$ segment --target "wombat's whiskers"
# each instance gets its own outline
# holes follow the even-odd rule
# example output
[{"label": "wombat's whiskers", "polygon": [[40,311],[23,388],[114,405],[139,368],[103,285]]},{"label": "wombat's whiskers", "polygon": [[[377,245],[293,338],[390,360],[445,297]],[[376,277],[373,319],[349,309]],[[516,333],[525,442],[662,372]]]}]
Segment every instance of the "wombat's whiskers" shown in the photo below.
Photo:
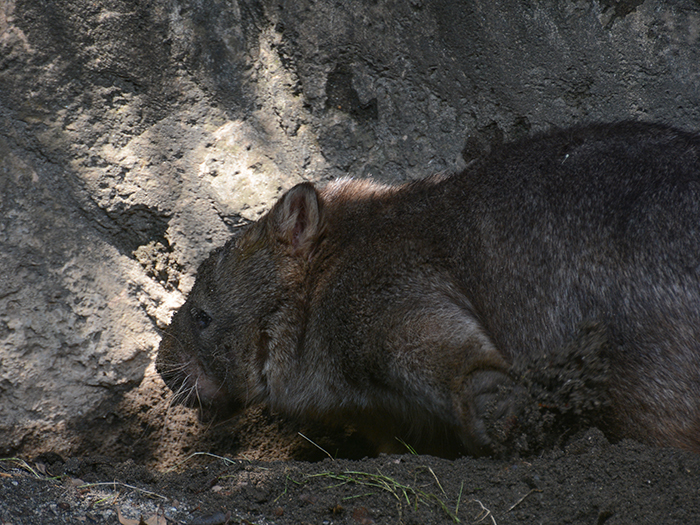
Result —
[{"label": "wombat's whiskers", "polygon": [[173,404],[181,404],[188,405],[191,400],[196,395],[196,384],[192,384],[189,380],[189,376],[187,376],[180,387],[177,392],[174,393],[173,400]]},{"label": "wombat's whiskers", "polygon": [[173,393],[169,401],[169,408],[178,404],[187,404],[190,400],[193,393],[196,389],[196,385],[191,380],[191,374],[186,372],[187,367],[187,363],[169,364],[163,368],[161,373],[167,378],[174,380],[175,384],[179,385],[177,389]]}]

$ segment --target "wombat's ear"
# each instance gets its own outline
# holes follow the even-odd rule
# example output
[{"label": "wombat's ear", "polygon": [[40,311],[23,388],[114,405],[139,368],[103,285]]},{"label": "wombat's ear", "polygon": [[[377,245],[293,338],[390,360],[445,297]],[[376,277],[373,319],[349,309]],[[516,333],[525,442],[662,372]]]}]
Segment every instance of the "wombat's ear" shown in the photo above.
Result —
[{"label": "wombat's ear", "polygon": [[284,195],[274,208],[273,212],[278,233],[283,241],[290,246],[294,255],[307,256],[311,253],[315,239],[321,228],[321,206],[316,189],[311,183],[305,182],[295,186]]}]

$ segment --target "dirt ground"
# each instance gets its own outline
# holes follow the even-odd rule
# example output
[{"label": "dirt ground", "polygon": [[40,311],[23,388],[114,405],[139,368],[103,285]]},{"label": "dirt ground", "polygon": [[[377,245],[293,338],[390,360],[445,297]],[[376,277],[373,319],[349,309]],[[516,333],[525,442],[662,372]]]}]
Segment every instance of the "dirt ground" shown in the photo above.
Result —
[{"label": "dirt ground", "polygon": [[197,525],[234,524],[430,524],[434,523],[535,524],[573,523],[594,524],[694,523],[700,513],[700,455],[677,450],[652,448],[629,440],[612,444],[596,429],[590,429],[572,438],[564,447],[549,450],[535,457],[512,458],[507,460],[462,458],[453,461],[409,454],[350,460],[329,458],[317,462],[228,459],[201,454],[189,458],[176,471],[160,472],[121,458],[95,457],[65,458],[49,453],[30,459],[7,458],[0,461],[0,525],[89,523],[166,525],[176,523]]}]

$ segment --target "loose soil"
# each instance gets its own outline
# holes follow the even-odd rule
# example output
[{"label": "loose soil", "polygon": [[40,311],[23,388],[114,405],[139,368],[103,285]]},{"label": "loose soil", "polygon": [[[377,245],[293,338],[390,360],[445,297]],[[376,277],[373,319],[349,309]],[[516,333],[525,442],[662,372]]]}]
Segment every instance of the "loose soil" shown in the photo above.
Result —
[{"label": "loose soil", "polygon": [[576,523],[593,524],[692,523],[700,513],[700,455],[673,449],[654,448],[625,440],[611,445],[598,429],[589,429],[572,438],[565,446],[548,450],[535,457],[518,457],[505,460],[465,458],[450,461],[429,456],[395,455],[358,460],[326,459],[317,462],[228,459],[201,454],[190,457],[174,471],[162,472],[119,458],[96,457],[64,458],[51,453],[24,460],[14,458],[0,461],[0,524],[107,523],[164,525],[178,523],[195,525],[236,524],[389,524],[478,523],[491,524],[532,523],[549,524]]}]

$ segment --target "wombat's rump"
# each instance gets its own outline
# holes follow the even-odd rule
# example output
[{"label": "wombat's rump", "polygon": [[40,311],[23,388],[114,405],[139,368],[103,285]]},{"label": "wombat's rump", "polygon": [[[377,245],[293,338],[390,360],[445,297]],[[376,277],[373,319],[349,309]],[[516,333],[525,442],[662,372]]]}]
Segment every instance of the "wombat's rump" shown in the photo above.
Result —
[{"label": "wombat's rump", "polygon": [[307,182],[289,190],[263,218],[249,226],[203,262],[188,300],[176,314],[158,352],[157,368],[181,402],[230,415],[251,404],[263,403],[286,416],[354,424],[386,450],[396,437],[431,452],[447,454],[451,439],[472,454],[491,453],[526,427],[532,415],[548,410],[588,415],[610,435],[700,451],[700,139],[695,135],[656,125],[625,123],[584,127],[501,146],[460,173],[389,188],[364,181],[336,181],[319,190]]}]

